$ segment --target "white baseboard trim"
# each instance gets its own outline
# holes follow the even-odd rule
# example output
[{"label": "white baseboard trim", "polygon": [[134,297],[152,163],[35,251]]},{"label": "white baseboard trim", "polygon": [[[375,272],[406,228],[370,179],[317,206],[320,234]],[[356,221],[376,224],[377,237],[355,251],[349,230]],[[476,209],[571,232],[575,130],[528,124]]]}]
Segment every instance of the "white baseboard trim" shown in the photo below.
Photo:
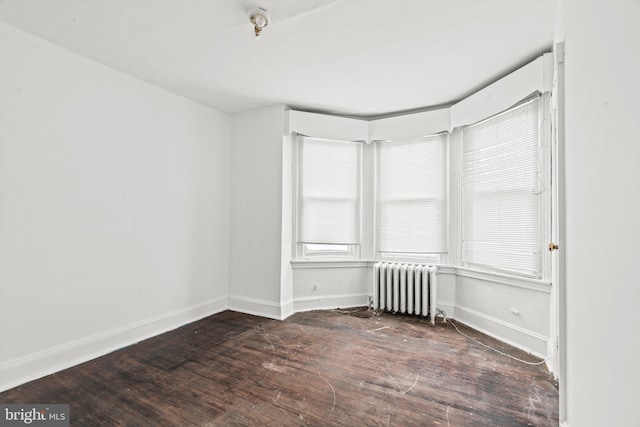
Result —
[{"label": "white baseboard trim", "polygon": [[454,319],[459,321],[485,334],[544,359],[546,358],[545,354],[547,349],[548,337],[543,335],[509,323],[499,319],[460,305],[456,305]]},{"label": "white baseboard trim", "polygon": [[80,364],[149,338],[211,315],[227,310],[227,301],[225,296],[180,309],[122,327],[110,330],[62,344],[4,363],[0,365],[0,391],[5,391],[25,383]]},{"label": "white baseboard trim", "polygon": [[302,312],[316,310],[357,307],[366,306],[368,305],[368,294],[345,294],[341,295],[331,295],[294,298],[294,312]]},{"label": "white baseboard trim", "polygon": [[234,311],[278,320],[283,320],[294,312],[291,307],[293,301],[282,303],[269,301],[260,299],[256,299],[242,296],[229,296],[227,301],[229,309]]},{"label": "white baseboard trim", "polygon": [[287,318],[295,313],[294,306],[294,300],[290,300],[285,302],[281,302],[281,319],[283,320]]}]

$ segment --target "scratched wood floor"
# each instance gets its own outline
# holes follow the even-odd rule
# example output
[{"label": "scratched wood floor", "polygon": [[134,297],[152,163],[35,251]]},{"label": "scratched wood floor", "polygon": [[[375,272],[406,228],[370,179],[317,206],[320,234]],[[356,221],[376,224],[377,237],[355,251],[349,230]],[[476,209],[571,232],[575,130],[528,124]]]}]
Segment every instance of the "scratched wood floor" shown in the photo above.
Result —
[{"label": "scratched wood floor", "polygon": [[[75,367],[13,389],[0,394],[0,403],[70,403],[72,426],[293,426],[297,425],[376,426],[558,426],[558,392],[545,367],[525,365],[486,349],[457,333],[450,324],[429,325],[424,319],[384,314],[379,317],[366,317],[370,313],[363,309],[349,313],[335,311],[317,311],[297,314],[282,322],[226,311]],[[460,325],[461,329],[488,344],[530,361],[538,360],[527,354]]]}]

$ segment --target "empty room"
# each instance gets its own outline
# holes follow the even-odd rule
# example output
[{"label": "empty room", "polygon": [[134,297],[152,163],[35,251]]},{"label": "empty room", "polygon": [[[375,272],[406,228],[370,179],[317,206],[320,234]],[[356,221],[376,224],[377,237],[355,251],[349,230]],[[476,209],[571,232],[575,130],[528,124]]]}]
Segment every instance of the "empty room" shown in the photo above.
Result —
[{"label": "empty room", "polygon": [[424,425],[429,426],[640,426],[635,409],[640,370],[637,360],[640,290],[635,270],[640,236],[640,119],[640,0],[521,0],[388,1],[376,0],[0,0],[0,426]]}]

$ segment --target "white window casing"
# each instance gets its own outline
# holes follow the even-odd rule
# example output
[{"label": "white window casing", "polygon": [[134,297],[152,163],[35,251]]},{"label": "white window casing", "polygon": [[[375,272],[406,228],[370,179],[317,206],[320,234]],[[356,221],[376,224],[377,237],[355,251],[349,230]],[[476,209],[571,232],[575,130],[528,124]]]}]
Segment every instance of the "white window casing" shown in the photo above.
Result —
[{"label": "white window casing", "polygon": [[296,202],[297,218],[297,258],[330,257],[344,257],[355,258],[359,257],[362,235],[362,160],[363,142],[345,141],[309,137],[298,135],[297,140],[297,198]]},{"label": "white window casing", "polygon": [[535,97],[504,112],[474,124],[462,128],[462,229],[461,262],[465,266],[491,269],[529,277],[542,278],[542,263],[544,207],[543,195],[545,186],[540,119],[541,96]]},{"label": "white window casing", "polygon": [[376,242],[378,259],[421,259],[438,262],[439,255],[447,252],[447,229],[448,225],[447,210],[447,133],[443,133],[425,137],[403,140],[376,142],[377,157],[376,232]]}]

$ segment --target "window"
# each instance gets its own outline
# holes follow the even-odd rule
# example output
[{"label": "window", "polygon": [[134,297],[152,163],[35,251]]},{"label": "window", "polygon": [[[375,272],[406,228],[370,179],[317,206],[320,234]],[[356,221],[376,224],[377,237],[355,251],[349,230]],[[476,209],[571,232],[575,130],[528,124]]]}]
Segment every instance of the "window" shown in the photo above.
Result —
[{"label": "window", "polygon": [[361,242],[361,226],[362,142],[342,141],[298,136],[297,141],[297,243],[296,254],[299,259],[323,257],[332,258],[359,258]]},{"label": "window", "polygon": [[541,243],[542,235],[542,199],[543,185],[541,154],[539,111],[541,104],[539,96],[503,113],[462,129],[462,243],[461,260],[464,265],[484,268],[537,278],[541,277],[542,263]]},{"label": "window", "polygon": [[427,262],[441,262],[441,254],[447,253],[447,134],[437,134],[432,136],[407,140],[377,142],[377,250],[379,259],[413,260]]}]

